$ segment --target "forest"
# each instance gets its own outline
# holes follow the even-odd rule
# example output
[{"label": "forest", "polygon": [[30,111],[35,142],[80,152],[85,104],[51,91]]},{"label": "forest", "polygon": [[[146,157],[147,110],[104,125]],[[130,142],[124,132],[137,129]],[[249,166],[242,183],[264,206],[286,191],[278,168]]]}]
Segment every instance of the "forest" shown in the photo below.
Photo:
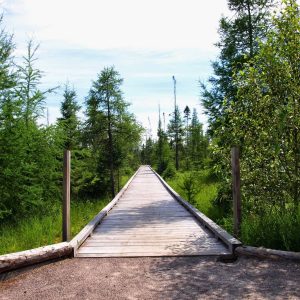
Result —
[{"label": "forest", "polygon": [[[61,241],[61,212],[63,151],[68,148],[72,154],[71,192],[72,196],[72,235],[76,234],[106,203],[112,199],[141,163],[151,165],[189,202],[228,231],[233,233],[230,150],[234,145],[240,149],[242,204],[242,227],[238,237],[244,244],[286,250],[300,251],[300,71],[299,67],[300,51],[300,16],[299,7],[296,0],[282,0],[279,4],[273,0],[227,0],[231,16],[223,16],[219,23],[218,57],[212,64],[213,75],[205,82],[199,82],[200,101],[208,118],[208,130],[204,131],[196,108],[175,105],[169,121],[165,124],[165,112],[157,111],[159,118],[156,136],[149,135],[130,110],[130,104],[125,98],[122,89],[123,78],[114,66],[104,67],[93,81],[85,99],[78,99],[75,87],[66,82],[60,101],[61,117],[53,124],[41,124],[39,120],[46,112],[46,101],[49,94],[56,93],[56,86],[45,91],[39,88],[44,73],[36,67],[39,47],[34,41],[29,41],[26,54],[19,64],[14,56],[15,46],[13,36],[6,31],[1,18],[0,49],[0,234],[1,242],[0,253],[12,252]],[[80,110],[84,111],[84,119],[79,117]]]}]

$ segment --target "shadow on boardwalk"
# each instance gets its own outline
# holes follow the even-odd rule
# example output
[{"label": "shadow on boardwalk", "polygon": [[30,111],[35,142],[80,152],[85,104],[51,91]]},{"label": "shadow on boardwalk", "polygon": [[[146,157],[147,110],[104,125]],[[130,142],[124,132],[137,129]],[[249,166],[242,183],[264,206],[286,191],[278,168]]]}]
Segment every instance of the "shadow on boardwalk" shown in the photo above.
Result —
[{"label": "shadow on boardwalk", "polygon": [[239,259],[236,263],[225,264],[208,257],[148,258],[106,258],[68,259],[34,269],[0,283],[0,299],[246,299],[300,299],[300,265],[295,263],[264,261],[253,259]]}]

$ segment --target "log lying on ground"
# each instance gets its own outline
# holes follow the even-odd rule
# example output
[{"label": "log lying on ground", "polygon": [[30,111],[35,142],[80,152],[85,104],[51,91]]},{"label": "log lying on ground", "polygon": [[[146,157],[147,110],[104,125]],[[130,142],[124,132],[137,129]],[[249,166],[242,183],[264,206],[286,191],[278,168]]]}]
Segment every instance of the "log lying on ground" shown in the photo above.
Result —
[{"label": "log lying on ground", "polygon": [[300,252],[295,252],[285,251],[270,249],[259,247],[260,248],[248,246],[240,246],[235,249],[235,254],[238,255],[242,255],[261,258],[265,258],[277,260],[283,260],[281,259],[296,261],[300,261]]},{"label": "log lying on ground", "polygon": [[7,271],[34,264],[42,262],[49,260],[68,256],[72,255],[73,251],[73,247],[67,242],[55,244],[24,251],[8,254],[0,256],[0,273]]}]

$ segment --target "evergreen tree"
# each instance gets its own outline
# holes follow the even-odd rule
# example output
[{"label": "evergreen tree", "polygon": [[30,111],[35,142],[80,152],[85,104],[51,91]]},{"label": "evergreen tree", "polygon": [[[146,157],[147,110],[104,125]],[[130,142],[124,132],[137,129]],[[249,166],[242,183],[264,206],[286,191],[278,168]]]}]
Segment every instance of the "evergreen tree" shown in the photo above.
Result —
[{"label": "evergreen tree", "polygon": [[177,105],[170,121],[168,125],[168,135],[170,140],[170,144],[173,149],[175,160],[175,164],[176,170],[179,170],[180,160],[180,151],[182,150],[184,135],[183,124],[178,106]]},{"label": "evergreen tree", "polygon": [[122,164],[132,147],[139,142],[140,138],[141,129],[136,122],[132,114],[127,111],[128,103],[124,101],[121,89],[121,85],[123,81],[118,72],[112,67],[107,67],[102,70],[97,79],[92,85],[87,100],[87,114],[88,118],[87,123],[88,140],[96,147],[98,147],[98,174],[105,175],[105,171],[108,171],[109,177],[110,190],[113,197],[116,195],[116,183],[115,176]]},{"label": "evergreen tree", "polygon": [[258,39],[264,39],[271,26],[270,11],[273,5],[274,0],[228,0],[228,5],[233,15],[231,18],[227,17],[221,17],[219,29],[220,39],[217,45],[220,50],[220,54],[217,60],[213,64],[214,75],[209,80],[209,88],[201,84],[202,103],[208,118],[209,124],[208,133],[213,138],[212,143],[212,162],[214,165],[214,169],[221,179],[222,183],[222,187],[219,192],[218,198],[227,200],[232,198],[231,186],[230,155],[230,150],[235,142],[233,135],[233,130],[231,116],[228,111],[232,103],[240,101],[237,95],[237,87],[236,83],[233,79],[235,73],[242,69],[255,56],[259,50],[259,46]]},{"label": "evergreen tree", "polygon": [[248,62],[257,52],[259,48],[258,39],[264,38],[270,26],[270,10],[273,5],[274,0],[228,0],[228,6],[230,10],[234,15],[233,17],[222,17],[220,21],[219,31],[220,35],[220,41],[216,44],[220,49],[220,54],[218,60],[213,63],[214,76],[209,79],[211,88],[209,89],[203,84],[201,84],[202,96],[202,102],[209,119],[210,134],[226,136],[226,139],[222,139],[222,143],[230,139],[230,134],[226,134],[226,128],[230,133],[231,129],[227,126],[229,122],[226,110],[230,101],[236,101],[237,88],[233,80],[234,71],[241,70],[244,64]]},{"label": "evergreen tree", "polygon": [[191,112],[189,107],[187,105],[184,110],[185,128],[185,146],[184,144],[185,151],[186,169],[189,170],[190,168],[190,154],[189,149],[190,151],[189,138],[189,128],[190,114]]},{"label": "evergreen tree", "polygon": [[45,129],[37,125],[37,117],[42,114],[42,103],[44,99],[44,95],[38,88],[41,72],[33,67],[33,62],[36,58],[32,54],[32,45],[31,41],[28,46],[28,54],[24,59],[24,64],[18,68],[18,76],[15,83],[13,91],[3,94],[0,113],[1,117],[0,162],[0,166],[1,170],[0,175],[0,195],[2,206],[6,215],[10,215],[17,219],[20,215],[24,216],[30,213],[37,212],[46,212],[51,208],[53,201],[58,198],[58,189],[57,158],[55,135],[52,128]]},{"label": "evergreen tree", "polygon": [[151,137],[147,137],[147,138],[144,145],[143,143],[142,153],[141,151],[142,159],[142,163],[145,164],[149,165],[153,165],[154,161],[154,148],[155,144]]},{"label": "evergreen tree", "polygon": [[190,113],[190,109],[187,105],[184,110],[185,127],[186,135],[186,146],[188,143],[188,131],[189,127]]},{"label": "evergreen tree", "polygon": [[159,174],[163,174],[166,170],[170,164],[170,150],[166,133],[163,131],[162,126],[160,111],[159,109],[159,116],[158,129],[157,134],[158,138],[156,146],[157,166],[157,170]]},{"label": "evergreen tree", "polygon": [[193,109],[191,124],[189,128],[189,135],[190,139],[189,146],[189,152],[191,156],[191,160],[194,167],[196,169],[202,168],[204,164],[204,159],[207,157],[208,140],[203,131],[203,126],[199,121],[196,109]]},{"label": "evergreen tree", "polygon": [[35,63],[37,59],[36,55],[40,45],[35,45],[33,41],[29,40],[27,47],[27,52],[26,56],[23,56],[23,64],[18,67],[18,75],[19,73],[17,93],[22,102],[22,110],[25,121],[26,126],[28,129],[30,121],[36,121],[44,112],[45,97],[49,93],[53,92],[56,88],[41,91],[38,87],[40,83],[42,77],[42,73],[39,69],[35,68]]},{"label": "evergreen tree", "polygon": [[64,99],[61,105],[61,110],[62,117],[58,119],[58,123],[62,128],[65,141],[65,149],[72,149],[77,146],[78,148],[79,140],[79,129],[80,123],[77,115],[80,109],[80,107],[76,100],[76,93],[74,89],[70,88],[66,83],[63,96]]}]

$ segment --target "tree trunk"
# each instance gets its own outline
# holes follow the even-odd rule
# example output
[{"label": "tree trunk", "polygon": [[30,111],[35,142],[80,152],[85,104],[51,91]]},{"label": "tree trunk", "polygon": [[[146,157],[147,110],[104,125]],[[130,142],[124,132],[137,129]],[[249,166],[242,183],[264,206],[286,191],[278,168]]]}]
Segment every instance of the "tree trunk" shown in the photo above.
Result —
[{"label": "tree trunk", "polygon": [[108,121],[108,139],[109,155],[109,159],[110,177],[111,192],[113,199],[115,196],[115,191],[114,172],[113,151],[113,143],[111,117],[110,104],[109,95],[107,95],[107,103]]},{"label": "tree trunk", "polygon": [[294,178],[295,176],[294,183],[294,193],[293,198],[295,211],[298,211],[299,201],[299,155],[300,157],[299,153],[298,136],[298,132],[297,128],[294,128],[294,156],[295,160],[294,171]]},{"label": "tree trunk", "polygon": [[252,19],[250,3],[250,0],[248,0],[247,3],[248,22],[248,28],[249,38],[249,42],[250,58],[254,57],[253,56],[254,51],[253,46],[253,36]]},{"label": "tree trunk", "polygon": [[175,158],[176,170],[179,170],[179,164],[178,149],[178,139],[177,134],[176,132],[175,147]]}]

